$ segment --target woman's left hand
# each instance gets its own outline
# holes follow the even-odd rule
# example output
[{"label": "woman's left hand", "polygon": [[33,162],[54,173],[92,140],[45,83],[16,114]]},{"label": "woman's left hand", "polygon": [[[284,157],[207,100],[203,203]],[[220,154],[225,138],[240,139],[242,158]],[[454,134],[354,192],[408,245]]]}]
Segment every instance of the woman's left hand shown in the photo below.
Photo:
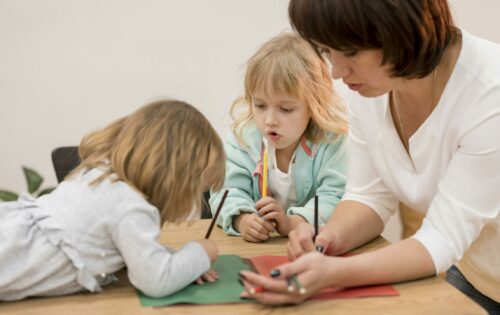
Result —
[{"label": "woman's left hand", "polygon": [[[279,275],[274,278],[271,278],[248,271],[241,271],[242,279],[244,284],[245,290],[242,294],[243,297],[251,297],[264,304],[272,305],[291,304],[298,304],[325,287],[336,285],[331,281],[335,263],[339,258],[326,256],[316,252],[311,252],[290,263],[284,264],[275,269]],[[293,276],[295,275],[305,291],[302,295],[294,284],[294,290],[289,292],[286,278]]]},{"label": "woman's left hand", "polygon": [[219,277],[217,272],[213,269],[210,269],[201,276],[195,281],[195,283],[200,285],[204,283],[204,281],[209,282],[216,282]]},{"label": "woman's left hand", "polygon": [[266,221],[272,221],[276,222],[276,230],[279,234],[283,236],[287,236],[292,229],[292,225],[289,218],[286,213],[277,200],[271,197],[264,197],[256,202],[256,208],[260,217]]}]

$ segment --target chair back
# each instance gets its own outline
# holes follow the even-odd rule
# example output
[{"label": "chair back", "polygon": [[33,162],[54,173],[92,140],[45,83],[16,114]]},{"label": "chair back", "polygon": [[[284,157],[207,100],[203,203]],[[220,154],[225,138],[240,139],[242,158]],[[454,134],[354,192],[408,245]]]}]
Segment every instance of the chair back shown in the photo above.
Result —
[{"label": "chair back", "polygon": [[78,146],[65,146],[56,148],[52,151],[51,156],[53,165],[56,175],[58,183],[59,182],[63,181],[66,176],[74,169],[80,164],[80,158],[78,152]]}]

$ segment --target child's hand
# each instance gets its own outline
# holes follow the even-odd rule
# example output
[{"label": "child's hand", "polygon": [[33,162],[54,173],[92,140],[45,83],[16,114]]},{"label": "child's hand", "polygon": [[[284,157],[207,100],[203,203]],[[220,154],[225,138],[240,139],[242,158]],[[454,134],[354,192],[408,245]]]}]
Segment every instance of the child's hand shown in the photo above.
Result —
[{"label": "child's hand", "polygon": [[204,283],[204,281],[211,282],[216,282],[219,277],[217,273],[214,269],[210,269],[206,272],[195,281],[195,283],[200,285]]},{"label": "child's hand", "polygon": [[272,221],[276,222],[276,229],[279,234],[283,236],[287,236],[294,227],[293,223],[280,204],[277,200],[271,197],[265,197],[256,202],[256,207],[260,217],[266,221]]},{"label": "child's hand", "polygon": [[199,240],[198,243],[204,248],[208,255],[210,259],[211,264],[215,262],[217,258],[219,249],[218,248],[216,244],[212,241],[207,239],[202,239],[204,240]]},{"label": "child's hand", "polygon": [[243,213],[238,216],[234,222],[234,226],[241,234],[244,240],[251,242],[259,242],[266,241],[269,237],[270,233],[274,232],[274,227],[270,223],[265,221],[255,213]]}]

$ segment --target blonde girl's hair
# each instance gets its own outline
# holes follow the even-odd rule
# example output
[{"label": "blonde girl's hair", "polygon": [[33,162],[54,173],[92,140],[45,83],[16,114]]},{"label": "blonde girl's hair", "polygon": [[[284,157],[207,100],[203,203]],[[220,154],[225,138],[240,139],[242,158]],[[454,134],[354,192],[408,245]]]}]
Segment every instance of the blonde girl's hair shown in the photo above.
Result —
[{"label": "blonde girl's hair", "polygon": [[333,89],[333,85],[328,66],[311,45],[297,34],[289,33],[283,33],[264,43],[256,53],[248,60],[244,83],[245,94],[234,102],[230,111],[230,115],[233,121],[231,128],[233,132],[240,141],[244,143],[242,134],[245,127],[253,121],[254,117],[252,111],[252,95],[258,91],[268,95],[283,94],[295,97],[306,102],[310,110],[312,118],[304,133],[307,139],[314,142],[329,142],[328,133],[333,131],[338,136],[346,133],[348,128],[345,105]]},{"label": "blonde girl's hair", "polygon": [[[209,189],[219,190],[222,186],[225,175],[225,155],[220,138],[207,119],[194,107],[186,103],[174,100],[160,100],[145,106],[128,116],[121,118],[102,129],[86,135],[80,143],[79,154],[82,162],[69,176],[74,175],[85,169],[101,167],[107,171],[90,184],[95,186],[112,175],[112,181],[121,180],[133,187],[143,195],[147,201],[158,208],[162,223],[184,220],[192,214],[193,207],[200,215],[203,191]],[[209,187],[202,187],[202,182],[206,183]]]}]

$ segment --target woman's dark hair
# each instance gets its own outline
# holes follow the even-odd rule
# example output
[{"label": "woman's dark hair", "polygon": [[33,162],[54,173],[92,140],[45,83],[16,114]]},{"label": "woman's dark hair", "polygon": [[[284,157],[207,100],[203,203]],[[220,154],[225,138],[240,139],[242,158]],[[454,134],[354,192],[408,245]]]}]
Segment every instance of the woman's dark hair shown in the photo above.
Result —
[{"label": "woman's dark hair", "polygon": [[408,78],[421,78],[431,73],[439,63],[446,48],[456,37],[458,30],[455,26],[446,0],[291,0],[289,6],[289,15],[292,26],[299,34],[313,44],[315,42],[323,44],[336,50],[348,52],[365,49],[382,49],[383,55],[382,65],[387,64],[392,64],[392,76]]}]

